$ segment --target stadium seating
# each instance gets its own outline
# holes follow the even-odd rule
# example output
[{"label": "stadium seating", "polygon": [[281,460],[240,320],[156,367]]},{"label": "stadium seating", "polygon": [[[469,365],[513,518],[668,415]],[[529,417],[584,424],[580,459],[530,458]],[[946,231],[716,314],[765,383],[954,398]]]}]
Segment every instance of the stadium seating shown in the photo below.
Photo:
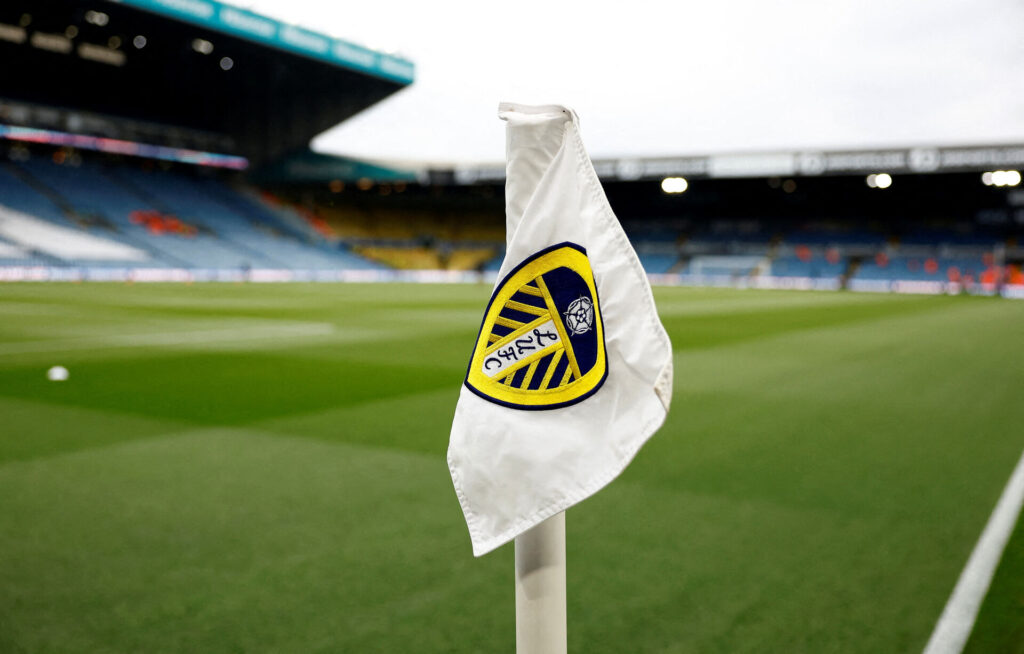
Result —
[{"label": "stadium seating", "polygon": [[945,281],[958,278],[967,274],[977,280],[987,268],[981,256],[957,258],[894,256],[882,261],[867,261],[861,264],[855,275],[855,279],[874,280],[937,281]]},{"label": "stadium seating", "polygon": [[831,263],[824,257],[820,255],[813,255],[805,259],[796,256],[784,256],[774,259],[771,264],[771,274],[776,276],[789,277],[832,278],[838,277],[844,273],[846,268],[846,263],[841,261]]},{"label": "stadium seating", "polygon": [[826,219],[809,221],[759,220],[755,218],[717,219],[709,222],[665,217],[661,228],[650,219],[631,220],[627,217],[623,225],[649,273],[678,273],[696,278],[793,278],[839,284],[846,280],[877,284],[879,289],[892,282],[935,282],[978,281],[984,283],[1021,278],[1012,258],[1005,271],[994,263],[993,253],[1001,247],[1015,248],[1016,244],[1004,235],[999,239],[984,227],[965,222],[945,227],[929,226],[911,229],[886,225],[870,218]]},{"label": "stadium seating", "polygon": [[[284,207],[267,205],[257,193],[236,189],[221,180],[160,169],[144,170],[133,164],[113,164],[86,159],[75,166],[60,165],[42,157],[0,167],[0,205],[17,224],[16,241],[1,250],[4,265],[31,260],[46,265],[95,265],[99,262],[131,266],[219,269],[274,268],[308,270],[343,269],[377,269],[381,267],[307,228],[305,221]],[[53,259],[38,258],[49,254]]]},{"label": "stadium seating", "polygon": [[14,244],[8,241],[0,239],[0,265],[15,265],[19,266],[26,265],[34,265],[40,261],[29,250],[22,246]]},{"label": "stadium seating", "polygon": [[659,274],[669,273],[679,260],[678,254],[650,254],[640,253],[639,257],[644,268],[648,273]]},{"label": "stadium seating", "polygon": [[[255,270],[407,270],[498,271],[504,258],[504,224],[499,211],[436,205],[404,199],[399,203],[353,202],[297,207],[288,200],[226,179],[207,170],[165,166],[149,160],[37,156],[0,164],[0,266],[55,266]],[[845,278],[870,282],[983,280],[993,276],[992,251],[1002,243],[981,228],[927,227],[886,231],[869,220],[787,222],[770,222],[751,217],[700,222],[671,216],[636,219],[625,218],[623,225],[648,273],[740,278],[763,276],[836,281]]]},{"label": "stadium seating", "polygon": [[17,176],[18,169],[12,165],[4,166],[0,164],[0,203],[9,208],[46,220],[65,225],[69,222],[60,207],[56,205],[52,198],[46,196]]},{"label": "stadium seating", "polygon": [[319,215],[333,237],[352,245],[354,251],[369,259],[400,270],[497,270],[501,262],[501,250],[504,244],[504,222],[489,214],[470,211],[454,215],[427,209],[414,208],[402,210],[362,207],[348,207],[344,209],[326,206],[319,208]]},{"label": "stadium seating", "polygon": [[500,268],[503,262],[505,255],[505,249],[503,245],[498,252],[490,259],[483,264],[483,270],[489,272],[497,272]]},{"label": "stadium seating", "polygon": [[26,255],[31,251],[63,261],[79,261],[136,264],[145,263],[150,259],[144,251],[116,241],[96,236],[74,228],[55,224],[0,205],[0,234],[12,243],[14,249],[8,248],[9,256],[19,251]]}]

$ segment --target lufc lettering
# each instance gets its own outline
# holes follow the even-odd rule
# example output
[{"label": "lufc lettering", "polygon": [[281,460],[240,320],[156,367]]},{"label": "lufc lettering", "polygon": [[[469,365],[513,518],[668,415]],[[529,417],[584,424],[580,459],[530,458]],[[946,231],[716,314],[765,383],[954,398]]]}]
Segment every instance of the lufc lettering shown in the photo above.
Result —
[{"label": "lufc lettering", "polygon": [[483,362],[483,372],[492,377],[522,360],[538,352],[546,349],[560,342],[560,338],[551,321],[521,336],[492,352]]}]

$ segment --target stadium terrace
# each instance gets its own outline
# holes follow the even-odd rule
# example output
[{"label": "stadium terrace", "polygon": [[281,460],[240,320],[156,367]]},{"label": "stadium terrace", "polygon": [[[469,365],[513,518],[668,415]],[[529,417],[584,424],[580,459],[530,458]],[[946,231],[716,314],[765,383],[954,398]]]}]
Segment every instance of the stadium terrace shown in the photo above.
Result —
[{"label": "stadium terrace", "polygon": [[[413,82],[413,63],[211,0],[136,0],[95,3],[49,0],[6,3],[0,11],[0,57],[21,64],[0,69],[0,276],[9,280],[474,281],[492,277],[504,256],[502,166],[459,166],[443,170],[354,160],[310,152],[311,138]],[[1024,190],[1019,190],[1024,145],[750,153],[595,161],[595,170],[652,280],[657,284],[901,292],[1024,295]]]}]

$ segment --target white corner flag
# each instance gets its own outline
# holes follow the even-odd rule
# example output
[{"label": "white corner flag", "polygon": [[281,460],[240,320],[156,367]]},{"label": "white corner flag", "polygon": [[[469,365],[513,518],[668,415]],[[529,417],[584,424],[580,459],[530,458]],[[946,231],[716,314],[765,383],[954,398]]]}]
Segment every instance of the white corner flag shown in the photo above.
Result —
[{"label": "white corner flag", "polygon": [[672,393],[672,346],[660,321],[645,272],[610,207],[581,139],[576,113],[561,106],[526,106],[502,103],[498,115],[506,121],[507,167],[506,196],[507,252],[480,329],[457,406],[448,449],[448,463],[477,557],[483,555],[598,491],[621,473],[643,444],[664,423]]}]

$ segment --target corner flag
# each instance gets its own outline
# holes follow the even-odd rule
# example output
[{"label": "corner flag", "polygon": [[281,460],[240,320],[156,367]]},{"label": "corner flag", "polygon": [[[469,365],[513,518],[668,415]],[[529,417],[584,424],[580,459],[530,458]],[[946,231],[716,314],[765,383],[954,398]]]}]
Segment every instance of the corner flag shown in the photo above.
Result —
[{"label": "corner flag", "polygon": [[455,488],[466,519],[476,557],[486,553],[598,491],[621,473],[643,444],[664,423],[672,393],[672,351],[643,268],[610,207],[580,137],[576,113],[559,105],[534,107],[502,103],[498,115],[506,121],[507,158],[506,197],[507,252],[474,346],[452,427],[447,459]]}]

